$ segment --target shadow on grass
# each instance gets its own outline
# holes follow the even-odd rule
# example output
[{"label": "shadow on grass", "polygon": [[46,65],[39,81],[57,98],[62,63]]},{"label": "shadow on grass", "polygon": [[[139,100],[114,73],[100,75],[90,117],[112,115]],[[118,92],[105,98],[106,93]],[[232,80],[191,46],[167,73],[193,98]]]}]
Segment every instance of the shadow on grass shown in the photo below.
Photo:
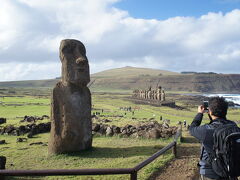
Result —
[{"label": "shadow on grass", "polygon": [[182,142],[185,143],[199,143],[197,139],[191,136],[186,136],[188,137],[182,137]]},{"label": "shadow on grass", "polygon": [[29,176],[20,176],[22,177],[18,176],[19,177],[11,176],[12,177],[9,176],[4,178],[6,179],[4,180],[39,180],[45,178],[43,177],[38,177],[34,176],[36,177],[32,176],[28,177]]},{"label": "shadow on grass", "polygon": [[150,156],[165,146],[158,145],[154,145],[156,146],[136,146],[132,147],[120,148],[98,147],[94,147],[88,150],[87,150],[80,152],[66,153],[59,155],[54,155],[50,157],[58,157],[60,158],[62,156],[88,158],[121,158],[137,156]]}]

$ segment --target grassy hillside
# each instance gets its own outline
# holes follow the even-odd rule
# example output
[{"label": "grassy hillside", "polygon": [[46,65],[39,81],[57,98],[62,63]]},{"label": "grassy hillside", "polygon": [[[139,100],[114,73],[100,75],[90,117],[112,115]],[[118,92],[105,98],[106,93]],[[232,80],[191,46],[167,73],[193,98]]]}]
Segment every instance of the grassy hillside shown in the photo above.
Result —
[{"label": "grassy hillside", "polygon": [[155,69],[145,68],[139,68],[127,66],[126,67],[113,69],[107,70],[97,73],[96,73],[91,76],[93,78],[120,78],[118,77],[125,78],[129,78],[143,76],[153,76],[170,75],[178,75],[179,73],[168,71]]},{"label": "grassy hillside", "polygon": [[190,75],[173,75],[151,76],[125,77],[101,78],[96,78],[93,85],[90,87],[94,90],[103,89],[119,89],[126,90],[143,89],[147,89],[150,85],[153,89],[158,85],[162,86],[165,90],[170,91],[177,91],[200,92],[232,92],[230,93],[236,92],[236,93],[240,91],[240,74],[192,74]]},{"label": "grassy hillside", "polygon": [[[158,85],[161,85],[165,90],[170,91],[206,92],[230,92],[232,93],[240,91],[240,74],[181,74],[174,72],[146,68],[142,68],[130,67],[126,67],[113,69],[104,71],[97,73],[91,75],[91,79],[93,83],[90,82],[91,86],[90,87],[92,91],[105,91],[109,92],[120,91],[126,91],[130,92],[135,89],[146,89],[150,86],[154,88]],[[32,88],[37,88],[41,87],[46,88],[52,88],[56,83],[60,79],[51,79],[53,80],[20,81],[4,82],[0,82],[0,90],[5,87]]]},{"label": "grassy hillside", "polygon": [[14,81],[4,82],[0,82],[0,86],[1,88],[8,87],[19,87],[17,88],[26,87],[48,87],[46,88],[52,87],[60,80],[58,79],[49,79],[47,80],[34,80],[18,81]]}]

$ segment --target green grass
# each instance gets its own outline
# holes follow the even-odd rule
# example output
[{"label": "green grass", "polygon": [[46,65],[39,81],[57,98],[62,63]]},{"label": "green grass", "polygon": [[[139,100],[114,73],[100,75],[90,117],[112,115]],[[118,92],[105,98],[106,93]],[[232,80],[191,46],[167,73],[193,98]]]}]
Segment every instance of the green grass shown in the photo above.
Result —
[{"label": "green grass", "polygon": [[[0,136],[8,142],[4,145],[0,145],[1,154],[7,157],[7,163],[6,168],[9,169],[76,169],[99,168],[131,168],[135,166],[169,143],[173,139],[164,140],[142,139],[112,137],[97,137],[93,139],[93,148],[89,151],[50,156],[48,155],[47,146],[39,145],[34,145],[30,146],[29,144],[33,142],[38,142],[40,141],[47,145],[49,133],[41,134],[34,138],[22,143],[16,143],[16,137],[8,136]],[[145,179],[151,175],[152,171],[161,167],[173,157],[169,151],[153,163],[147,166],[138,173],[139,179]],[[118,175],[116,176],[109,176],[110,179],[127,179],[128,175]],[[86,179],[90,177],[80,177],[80,176],[73,179]],[[47,177],[43,179],[56,179],[53,177]],[[64,179],[64,177],[58,177],[58,179]],[[102,177],[104,176],[100,176],[97,179]]]},{"label": "green grass", "polygon": [[[175,125],[180,121],[186,120],[189,124],[191,122],[193,118],[196,114],[197,106],[196,108],[192,108],[185,110],[180,110],[164,106],[160,107],[156,107],[149,105],[134,104],[130,101],[127,99],[129,99],[129,95],[117,95],[113,96],[105,95],[98,95],[93,97],[93,100],[94,108],[99,109],[99,112],[101,112],[101,109],[104,109],[103,115],[122,115],[125,117],[119,118],[113,118],[109,117],[106,119],[109,119],[113,121],[113,122],[109,124],[113,124],[121,126],[125,124],[137,124],[142,121],[147,121],[151,118],[153,118],[157,121],[161,123],[160,118],[161,115],[163,119],[170,119],[171,121],[171,125]],[[132,109],[137,108],[139,109],[135,111],[133,116],[132,112],[122,111],[118,108],[123,107],[129,107],[130,107],[131,105]],[[132,120],[132,118],[137,118],[137,120]],[[238,114],[239,116],[239,112],[235,114],[237,115]],[[177,103],[177,105],[183,105]],[[206,120],[207,122],[207,118],[203,118]]]},{"label": "green grass", "polygon": [[25,115],[37,116],[48,115],[50,114],[50,99],[48,98],[42,98],[36,97],[27,96],[23,97],[8,97],[0,98],[0,101],[4,104],[0,105],[0,116],[6,118],[7,118],[7,124],[18,124],[20,120],[22,120]]},{"label": "green grass", "polygon": [[[18,137],[12,136],[0,135],[0,140],[5,139],[8,144],[0,145],[0,149],[1,155],[7,156],[7,169],[71,169],[94,168],[130,168],[135,166],[169,143],[173,139],[163,140],[141,139],[113,137],[94,137],[93,142],[93,149],[89,151],[52,156],[48,156],[47,146],[39,145],[30,146],[29,144],[33,142],[42,142],[47,145],[49,133],[44,134],[40,134],[26,142],[20,143],[15,142]],[[132,113],[130,112],[121,111],[118,107],[132,106],[132,107],[140,105],[135,105],[131,102],[126,100],[126,95],[98,94],[92,96],[92,100],[95,110],[93,112],[104,110],[104,115],[112,116],[108,118],[112,120],[111,124],[122,126],[129,124],[137,124],[143,121],[143,118],[151,119],[153,113],[157,113],[154,109],[150,111],[150,106],[141,106],[140,110],[134,112],[137,120],[132,120]],[[2,105],[0,105],[0,109],[1,117],[7,117],[7,124],[20,125],[19,121],[23,118],[18,118],[26,115],[31,116],[38,115],[36,116],[49,115],[50,113],[50,98],[43,98],[28,96],[22,97],[10,97],[0,98]],[[170,151],[140,171],[138,175],[139,179],[145,179],[150,176],[153,171],[161,167],[173,157]],[[69,179],[128,179],[130,175],[117,175],[115,176],[95,176],[91,177],[87,176],[75,176],[67,177]],[[66,177],[41,177],[40,179],[66,179]],[[124,118],[114,118],[115,115],[124,115]]]},{"label": "green grass", "polygon": [[[159,140],[147,139],[121,138],[116,136],[112,137],[94,137],[93,142],[93,149],[89,151],[52,156],[48,156],[47,146],[39,145],[28,145],[33,142],[42,142],[47,145],[49,133],[45,134],[40,134],[26,142],[20,143],[16,143],[17,137],[0,135],[0,140],[5,139],[8,144],[0,145],[0,149],[1,155],[7,156],[7,169],[71,169],[94,168],[130,168],[135,166],[169,143],[172,139]],[[197,111],[197,107],[191,108],[184,110],[180,110],[167,107],[154,107],[149,105],[133,104],[129,99],[129,94],[119,94],[97,93],[93,93],[92,98],[93,109],[91,113],[99,112],[105,116],[93,121],[98,123],[105,118],[113,121],[106,124],[122,126],[129,124],[135,125],[140,123],[147,122],[152,118],[161,123],[160,116],[164,119],[171,119],[171,125],[176,125],[180,121],[186,120],[190,124]],[[12,124],[19,125],[22,118],[18,118],[26,115],[31,116],[38,115],[36,116],[50,115],[50,97],[25,96],[23,97],[10,97],[0,98],[0,117],[6,117],[8,124]],[[160,168],[167,162],[173,158],[171,152],[166,153],[140,171],[138,175],[139,179],[147,179],[152,173]],[[105,176],[83,176],[53,177],[39,178],[42,179],[109,179],[128,179],[129,175],[109,175]],[[229,109],[228,118],[235,121],[239,120],[240,109]],[[120,107],[130,107],[138,109],[134,111],[134,116],[131,112],[120,110]],[[208,122],[207,116],[204,116],[204,123]],[[177,102],[177,105],[183,106],[182,102]],[[124,117],[115,117],[120,115]],[[11,104],[19,104],[15,106]],[[10,178],[13,179],[20,179],[18,178]],[[31,176],[29,179],[33,179]]]}]

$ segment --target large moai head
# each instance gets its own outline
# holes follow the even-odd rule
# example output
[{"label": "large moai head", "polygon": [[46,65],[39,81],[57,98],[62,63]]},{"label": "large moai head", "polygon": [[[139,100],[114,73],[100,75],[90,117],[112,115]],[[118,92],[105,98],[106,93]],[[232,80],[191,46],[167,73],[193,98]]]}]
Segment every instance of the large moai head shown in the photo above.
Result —
[{"label": "large moai head", "polygon": [[86,51],[85,47],[82,42],[72,39],[66,39],[61,41],[60,48],[60,59],[62,63],[62,80],[63,84],[73,84],[79,86],[85,86],[90,82],[89,65],[88,60],[86,56]]}]

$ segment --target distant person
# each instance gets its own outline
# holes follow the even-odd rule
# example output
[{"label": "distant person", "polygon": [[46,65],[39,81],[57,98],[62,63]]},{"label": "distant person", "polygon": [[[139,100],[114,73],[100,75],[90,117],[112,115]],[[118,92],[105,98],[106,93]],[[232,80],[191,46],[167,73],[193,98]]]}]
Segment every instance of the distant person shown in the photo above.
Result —
[{"label": "distant person", "polygon": [[186,129],[186,120],[184,120],[183,124]]},{"label": "distant person", "polygon": [[[201,148],[201,152],[200,161],[198,164],[200,167],[200,180],[209,180],[213,179],[222,180],[237,180],[237,178],[224,178],[220,176],[212,162],[213,160],[213,155],[217,153],[213,150],[213,145],[215,145],[215,141],[213,136],[214,134],[215,136],[214,131],[216,131],[220,128],[224,128],[225,130],[228,125],[233,125],[230,127],[234,127],[238,128],[235,122],[226,119],[227,112],[228,108],[228,104],[223,97],[213,97],[209,99],[208,105],[208,109],[202,105],[198,107],[198,112],[193,121],[189,127],[190,134],[196,138],[200,141],[202,146]],[[201,124],[203,117],[203,113],[208,113],[210,120],[209,124],[201,125]]]},{"label": "distant person", "polygon": [[162,120],[162,116],[160,116],[160,120]]}]

